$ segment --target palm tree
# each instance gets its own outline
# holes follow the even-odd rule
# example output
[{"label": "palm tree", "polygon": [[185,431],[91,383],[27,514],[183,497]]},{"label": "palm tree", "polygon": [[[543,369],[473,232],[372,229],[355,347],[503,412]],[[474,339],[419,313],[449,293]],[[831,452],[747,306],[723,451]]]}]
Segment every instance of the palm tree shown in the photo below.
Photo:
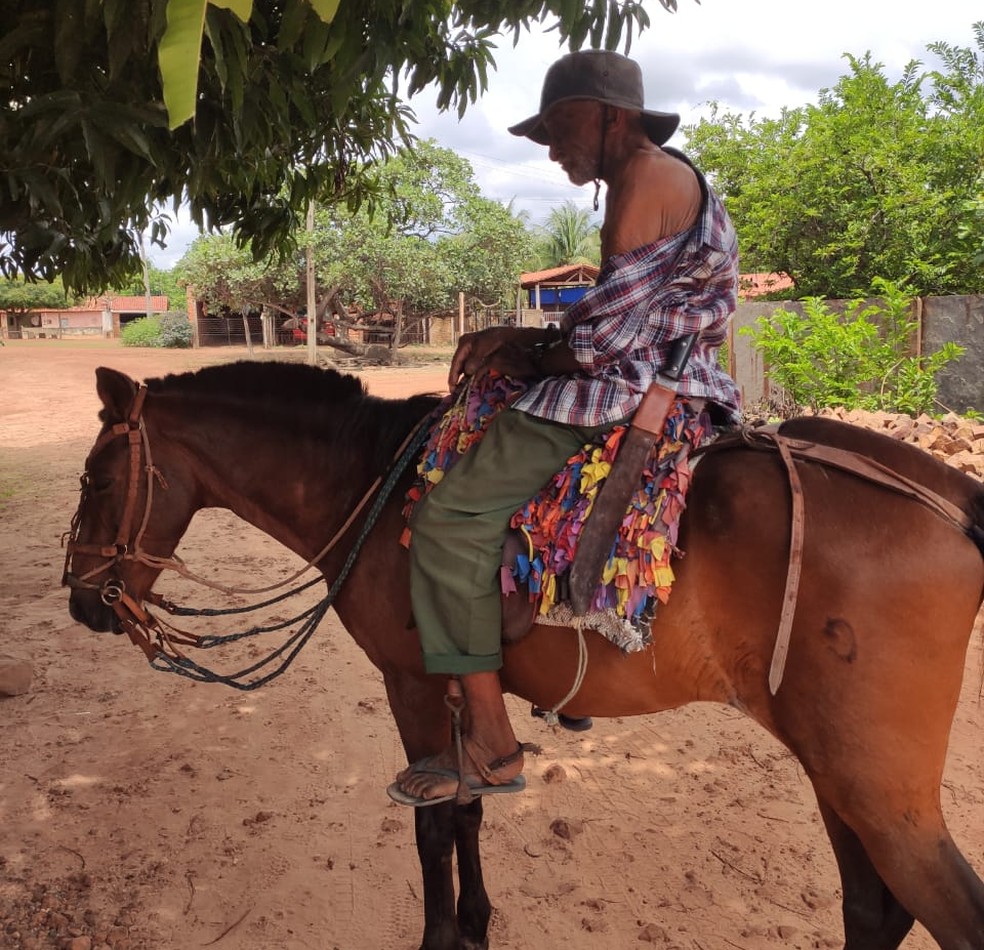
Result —
[{"label": "palm tree", "polygon": [[568,264],[587,263],[600,264],[600,231],[588,210],[578,208],[573,201],[568,200],[562,205],[552,210],[542,230],[539,250],[542,267],[546,268]]}]

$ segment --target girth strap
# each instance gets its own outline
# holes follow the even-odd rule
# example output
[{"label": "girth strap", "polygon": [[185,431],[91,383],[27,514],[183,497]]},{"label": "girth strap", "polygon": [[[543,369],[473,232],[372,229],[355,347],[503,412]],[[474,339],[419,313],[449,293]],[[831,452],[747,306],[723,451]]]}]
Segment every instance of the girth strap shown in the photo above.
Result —
[{"label": "girth strap", "polygon": [[692,454],[696,456],[720,450],[745,447],[767,451],[778,451],[788,473],[792,503],[791,532],[789,562],[780,618],[769,673],[769,685],[772,695],[776,694],[781,683],[788,654],[792,627],[797,602],[805,541],[805,499],[795,460],[811,462],[840,470],[894,492],[919,503],[964,532],[969,534],[974,522],[964,510],[932,490],[879,462],[852,451],[781,435],[774,426],[755,427],[743,427],[738,434],[740,441],[724,438],[701,447]]}]

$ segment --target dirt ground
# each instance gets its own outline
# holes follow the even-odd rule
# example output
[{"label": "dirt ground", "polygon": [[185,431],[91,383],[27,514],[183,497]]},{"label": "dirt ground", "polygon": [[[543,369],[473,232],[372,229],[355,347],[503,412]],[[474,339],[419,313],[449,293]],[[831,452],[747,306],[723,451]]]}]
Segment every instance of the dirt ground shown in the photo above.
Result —
[{"label": "dirt ground", "polygon": [[[222,948],[226,950],[411,950],[418,946],[423,911],[410,812],[391,803],[383,791],[403,761],[379,677],[332,615],[287,674],[256,693],[243,694],[154,672],[127,640],[91,633],[69,619],[59,543],[77,503],[78,474],[98,427],[93,369],[106,364],[142,378],[244,356],[243,351],[128,351],[108,342],[10,341],[0,351],[0,651],[32,661],[35,681],[28,694],[0,700],[0,945],[11,948]],[[638,719],[598,721],[588,733],[553,732],[510,699],[519,736],[542,744],[545,754],[529,762],[527,793],[488,801],[483,841],[487,881],[495,908],[490,945],[498,950],[615,948],[642,945],[693,950],[841,947],[838,878],[808,782],[789,753],[732,709],[705,705]],[[984,872],[984,774],[979,753],[984,715],[978,700],[980,642],[974,639],[942,793],[947,822],[972,865]],[[206,563],[229,584],[284,577],[297,563],[293,556],[236,519],[209,511],[197,518],[179,551],[193,569]],[[442,388],[445,365],[368,370],[364,376],[372,392],[389,396]],[[220,606],[222,597],[172,582],[163,588],[195,605]],[[909,950],[935,946],[918,926],[904,945]],[[545,782],[547,769],[560,765],[566,780]]]}]

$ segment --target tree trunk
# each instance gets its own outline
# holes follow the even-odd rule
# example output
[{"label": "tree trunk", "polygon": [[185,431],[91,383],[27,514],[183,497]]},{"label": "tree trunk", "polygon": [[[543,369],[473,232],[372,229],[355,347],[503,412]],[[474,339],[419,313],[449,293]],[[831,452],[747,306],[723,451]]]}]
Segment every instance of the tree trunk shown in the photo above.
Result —
[{"label": "tree trunk", "polygon": [[248,323],[248,317],[246,312],[242,312],[241,315],[244,331],[247,350],[248,354],[252,358],[254,354],[250,330]]},{"label": "tree trunk", "polygon": [[403,317],[404,301],[401,299],[398,303],[393,315],[394,319],[394,331],[391,338],[390,346],[394,351],[398,349],[401,344],[403,332]]},{"label": "tree trunk", "polygon": [[345,353],[353,357],[372,363],[387,365],[393,363],[395,356],[395,350],[386,347],[378,344],[366,344],[356,343],[337,337],[329,337],[323,340],[323,344]]}]

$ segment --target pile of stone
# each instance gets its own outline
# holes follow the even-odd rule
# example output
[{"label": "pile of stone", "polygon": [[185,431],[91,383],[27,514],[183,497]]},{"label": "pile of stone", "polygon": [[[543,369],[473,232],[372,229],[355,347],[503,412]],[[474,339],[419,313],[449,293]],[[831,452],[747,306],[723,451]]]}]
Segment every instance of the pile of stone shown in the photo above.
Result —
[{"label": "pile of stone", "polygon": [[917,445],[951,466],[980,479],[984,479],[984,422],[974,421],[951,412],[938,420],[924,414],[917,417],[878,411],[872,412],[836,408],[822,410],[818,415],[834,418],[877,431],[902,441]]}]

